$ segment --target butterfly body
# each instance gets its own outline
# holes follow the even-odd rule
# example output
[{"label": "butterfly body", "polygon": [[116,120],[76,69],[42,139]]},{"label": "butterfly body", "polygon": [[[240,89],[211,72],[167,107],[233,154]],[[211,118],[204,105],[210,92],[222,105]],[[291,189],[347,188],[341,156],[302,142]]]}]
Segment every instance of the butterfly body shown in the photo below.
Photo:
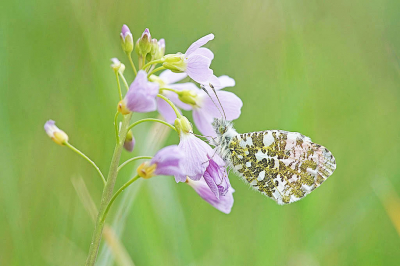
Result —
[{"label": "butterfly body", "polygon": [[223,119],[216,119],[213,124],[217,134],[215,141],[218,153],[224,160],[228,166],[247,182],[249,183],[252,188],[273,199],[279,204],[288,204],[299,200],[304,197],[322,184],[333,172],[336,168],[336,163],[332,154],[324,147],[318,144],[311,142],[311,139],[297,132],[290,132],[279,130],[271,130],[241,134],[237,133],[233,127],[232,123]]}]

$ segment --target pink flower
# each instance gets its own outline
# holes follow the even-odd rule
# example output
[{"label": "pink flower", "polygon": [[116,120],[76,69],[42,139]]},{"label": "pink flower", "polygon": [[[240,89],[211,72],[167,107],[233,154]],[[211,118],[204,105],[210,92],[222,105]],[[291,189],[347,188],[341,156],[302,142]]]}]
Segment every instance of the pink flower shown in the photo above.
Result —
[{"label": "pink flower", "polygon": [[183,55],[181,54],[169,55],[165,56],[165,61],[163,64],[163,66],[175,72],[185,72],[195,81],[199,83],[206,84],[214,78],[213,72],[210,68],[211,62],[214,57],[213,53],[209,49],[201,47],[211,40],[214,39],[214,35],[212,33],[201,38],[192,44]]},{"label": "pink flower", "polygon": [[[177,96],[170,98],[176,105],[185,110],[193,109],[193,119],[196,125],[196,126],[203,135],[215,137],[216,134],[212,126],[213,118],[221,118],[221,113],[215,105],[219,106],[218,100],[209,85],[205,86],[210,95],[208,95],[202,90],[194,86],[184,85],[186,86],[178,86],[174,88],[177,90],[192,90],[194,96],[195,104],[190,105],[186,104],[179,100]],[[243,104],[240,98],[233,93],[232,92],[222,91],[223,88],[228,87],[233,87],[235,84],[235,80],[227,76],[220,76],[216,83],[219,84],[214,86],[217,95],[220,101],[226,115],[226,119],[230,121],[238,118],[241,113],[241,108]],[[213,100],[209,97],[211,96]]]},{"label": "pink flower", "polygon": [[186,181],[199,195],[201,197],[210,204],[217,209],[224,213],[229,214],[233,205],[234,202],[233,193],[235,190],[231,187],[229,187],[225,195],[218,198],[215,195],[210,189],[204,178],[202,178],[198,181],[194,181],[190,179]]},{"label": "pink flower", "polygon": [[147,74],[144,70],[140,70],[137,75],[135,79],[131,85],[125,97],[118,105],[118,109],[122,114],[126,114],[130,112],[148,112],[155,111],[157,107],[156,100],[156,95],[158,94],[159,88],[158,83],[149,82],[147,79]]}]

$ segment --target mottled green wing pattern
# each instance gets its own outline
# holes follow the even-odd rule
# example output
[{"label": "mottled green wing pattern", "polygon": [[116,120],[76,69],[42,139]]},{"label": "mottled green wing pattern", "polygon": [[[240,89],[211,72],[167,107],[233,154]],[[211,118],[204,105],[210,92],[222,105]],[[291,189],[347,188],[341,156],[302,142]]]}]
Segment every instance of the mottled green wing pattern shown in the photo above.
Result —
[{"label": "mottled green wing pattern", "polygon": [[304,136],[299,133],[276,130],[269,130],[267,131],[239,134],[232,138],[229,144],[231,167],[255,189],[273,199],[279,204],[288,204],[299,200],[321,185],[336,169],[336,163],[332,154],[323,146],[313,143],[310,138]]}]

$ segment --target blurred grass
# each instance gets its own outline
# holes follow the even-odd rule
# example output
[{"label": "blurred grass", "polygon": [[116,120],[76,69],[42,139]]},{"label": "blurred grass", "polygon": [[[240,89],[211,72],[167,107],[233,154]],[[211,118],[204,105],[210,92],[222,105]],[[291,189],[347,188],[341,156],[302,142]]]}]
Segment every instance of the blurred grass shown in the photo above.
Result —
[{"label": "blurred grass", "polygon": [[[72,143],[87,154],[106,172],[114,146],[113,118],[118,98],[113,74],[109,67],[111,56],[125,59],[120,47],[118,34],[123,23],[128,23],[136,39],[147,26],[155,38],[166,38],[167,52],[185,51],[191,42],[212,31],[217,38],[208,45],[216,55],[212,67],[217,75],[226,74],[235,78],[237,86],[231,90],[243,99],[242,117],[234,123],[239,132],[273,129],[298,131],[329,148],[337,159],[338,168],[327,183],[299,203],[288,206],[279,206],[250,189],[235,176],[231,174],[231,182],[235,190],[235,204],[230,215],[221,214],[205,203],[188,187],[182,184],[176,185],[171,178],[153,179],[140,188],[128,216],[121,240],[136,265],[397,265],[400,258],[400,239],[385,210],[370,185],[384,177],[390,181],[395,191],[400,194],[399,168],[400,56],[399,14],[400,2],[395,0],[377,1],[232,1],[228,3],[216,1],[51,1],[36,0],[32,1],[3,1],[0,10],[0,122],[1,173],[0,178],[0,265],[82,265],[94,228],[71,183],[71,177],[78,174],[83,177],[95,202],[99,202],[102,186],[94,170],[83,160],[68,150],[52,143],[43,132],[43,123],[50,118],[69,134]],[[144,125],[135,135],[141,151],[144,147],[139,142],[147,137]],[[121,186],[130,176],[127,170],[117,181]],[[177,137],[171,136],[167,143],[177,143]]]}]

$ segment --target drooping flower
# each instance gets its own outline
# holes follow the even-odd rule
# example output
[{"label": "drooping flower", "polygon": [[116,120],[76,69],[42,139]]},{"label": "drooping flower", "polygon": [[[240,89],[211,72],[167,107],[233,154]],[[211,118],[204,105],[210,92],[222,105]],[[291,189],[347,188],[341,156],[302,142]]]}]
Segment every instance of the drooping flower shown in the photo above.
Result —
[{"label": "drooping flower", "polygon": [[208,49],[201,46],[205,45],[210,40],[214,39],[214,34],[208,34],[195,42],[190,46],[184,54],[173,54],[165,56],[163,66],[175,72],[185,72],[195,81],[202,84],[208,84],[211,80],[215,80],[213,72],[210,68],[211,63],[214,57],[213,53]]},{"label": "drooping flower", "polygon": [[132,152],[134,148],[135,144],[135,139],[133,135],[132,130],[129,130],[127,133],[124,143],[124,149],[128,151],[128,152]]},{"label": "drooping flower", "polygon": [[140,70],[137,74],[135,79],[131,85],[124,99],[118,103],[118,111],[123,114],[127,114],[131,112],[148,112],[155,111],[157,107],[156,100],[156,95],[158,94],[159,86],[157,83],[147,81],[147,74],[144,70]]},{"label": "drooping flower", "polygon": [[233,193],[235,190],[231,187],[228,188],[226,193],[225,195],[218,198],[215,195],[210,189],[204,178],[202,178],[198,181],[194,181],[188,178],[185,182],[190,185],[199,195],[201,197],[210,204],[217,209],[224,213],[229,214],[230,212],[234,202]]},{"label": "drooping flower", "polygon": [[179,149],[177,145],[172,145],[164,148],[158,151],[154,157],[148,162],[146,162],[140,165],[137,170],[138,175],[144,178],[150,178],[156,175],[175,175],[182,172],[182,165],[184,156],[183,152]]},{"label": "drooping flower", "polygon": [[49,120],[45,123],[44,128],[48,136],[56,143],[60,145],[65,145],[68,141],[68,135],[63,131],[58,128],[53,120]]},{"label": "drooping flower", "polygon": [[125,53],[130,54],[133,50],[134,45],[133,40],[133,36],[129,29],[127,25],[124,24],[122,27],[121,34],[120,32],[121,43],[122,47],[125,52]]},{"label": "drooping flower", "polygon": [[204,91],[194,86],[178,86],[174,88],[181,91],[188,90],[192,93],[190,100],[195,102],[186,101],[181,97],[176,96],[170,98],[176,105],[185,110],[193,110],[193,119],[197,127],[202,134],[206,136],[217,136],[212,126],[213,118],[221,118],[225,112],[226,119],[230,121],[238,118],[241,113],[241,108],[243,104],[240,98],[231,92],[221,90],[226,87],[233,87],[235,84],[235,80],[225,75],[217,78],[219,85],[213,85],[214,88],[223,108],[223,112],[221,109],[217,98],[209,85],[205,85],[205,89],[209,92],[209,95]]}]

